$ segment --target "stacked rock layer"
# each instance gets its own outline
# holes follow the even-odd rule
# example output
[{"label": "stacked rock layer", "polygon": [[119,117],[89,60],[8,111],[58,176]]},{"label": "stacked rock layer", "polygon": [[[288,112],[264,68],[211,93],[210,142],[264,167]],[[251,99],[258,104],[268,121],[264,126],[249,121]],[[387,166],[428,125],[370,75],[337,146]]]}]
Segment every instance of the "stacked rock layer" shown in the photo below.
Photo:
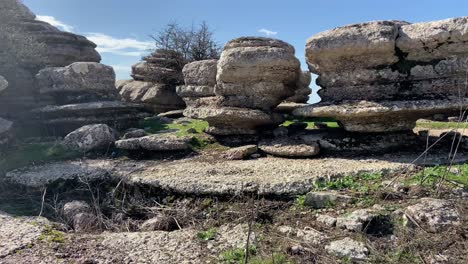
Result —
[{"label": "stacked rock layer", "polygon": [[9,87],[0,96],[0,112],[4,116],[15,119],[18,115],[35,107],[46,105],[52,102],[50,98],[40,95],[35,82],[35,75],[41,69],[47,67],[62,67],[78,61],[87,62],[98,62],[102,59],[95,49],[96,45],[84,37],[70,33],[61,31],[47,23],[36,20],[34,14],[18,0],[2,0],[0,4],[0,44],[1,48],[0,53],[0,75],[4,76],[9,83]]},{"label": "stacked rock layer", "polygon": [[0,75],[5,76],[0,82],[9,84],[7,86],[0,84],[0,116],[15,121],[15,127],[33,135],[44,134],[64,135],[83,125],[95,123],[106,123],[117,128],[125,128],[134,124],[139,116],[144,115],[140,106],[121,102],[120,96],[115,89],[115,73],[111,67],[100,64],[101,57],[95,49],[96,45],[84,37],[67,32],[63,32],[47,23],[35,20],[35,15],[18,0],[3,0],[0,4],[0,43],[2,48],[0,52]]},{"label": "stacked rock layer", "polygon": [[319,92],[323,102],[298,109],[294,113],[300,116],[323,117],[333,117],[340,121],[346,130],[353,132],[380,132],[412,130],[417,119],[437,114],[457,114],[460,108],[468,105],[466,83],[466,72],[468,68],[468,17],[425,23],[410,24],[400,21],[379,21],[345,26],[321,33],[308,40],[306,48],[306,56],[310,71],[319,75],[316,83],[322,88]]},{"label": "stacked rock layer", "polygon": [[253,37],[244,37],[232,40],[227,43],[215,68],[215,61],[196,62],[185,66],[183,71],[186,85],[178,89],[179,95],[183,96],[188,106],[184,113],[188,117],[207,120],[210,126],[206,132],[217,135],[229,135],[256,134],[260,128],[277,125],[282,121],[281,116],[272,112],[275,107],[285,99],[293,95],[297,89],[297,84],[301,74],[299,61],[294,55],[294,49],[291,45],[276,39]]},{"label": "stacked rock layer", "polygon": [[176,93],[176,86],[183,83],[182,68],[185,63],[181,54],[173,51],[160,49],[149,56],[145,57],[144,61],[132,66],[132,74],[133,80],[118,81],[116,85],[119,92],[125,101],[135,103],[142,103],[149,109],[155,113],[160,113],[184,108],[185,105],[183,101]]}]

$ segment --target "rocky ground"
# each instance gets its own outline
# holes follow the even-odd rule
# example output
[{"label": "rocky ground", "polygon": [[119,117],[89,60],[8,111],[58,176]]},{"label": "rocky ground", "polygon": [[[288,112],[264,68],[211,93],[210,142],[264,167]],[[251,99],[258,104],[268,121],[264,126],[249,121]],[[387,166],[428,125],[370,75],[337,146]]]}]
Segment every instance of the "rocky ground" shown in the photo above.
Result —
[{"label": "rocky ground", "polygon": [[[152,156],[130,155],[110,150],[105,153],[74,156],[66,149],[61,161],[54,156],[49,160],[23,163],[15,158],[15,152],[1,158],[21,167],[3,174],[0,189],[0,251],[0,263],[244,263],[247,251],[250,263],[466,263],[468,206],[466,154],[460,152],[453,161],[454,165],[442,166],[447,163],[447,152],[435,152],[425,156],[418,152],[404,151],[386,155],[348,156],[325,155],[310,159],[288,159],[270,156],[258,151],[257,147],[227,148],[215,143],[193,151]],[[172,125],[170,129],[179,128],[179,136],[190,128]],[[46,151],[61,154],[62,149],[55,147]],[[18,153],[39,151],[19,148]],[[193,123],[191,129],[200,130],[197,123]],[[192,134],[201,141],[204,134]],[[144,134],[155,128],[146,127]],[[133,129],[132,135],[141,132]]]}]

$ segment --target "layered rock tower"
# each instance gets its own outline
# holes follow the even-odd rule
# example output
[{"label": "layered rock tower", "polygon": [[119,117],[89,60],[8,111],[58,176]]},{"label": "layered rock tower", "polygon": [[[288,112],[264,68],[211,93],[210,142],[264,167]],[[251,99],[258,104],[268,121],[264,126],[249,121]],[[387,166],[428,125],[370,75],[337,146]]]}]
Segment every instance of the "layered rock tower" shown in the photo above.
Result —
[{"label": "layered rock tower", "polygon": [[176,90],[177,85],[183,84],[183,78],[182,71],[185,61],[181,54],[175,51],[159,49],[150,55],[144,58],[144,61],[136,64],[132,66],[132,76],[133,80],[118,81],[116,85],[119,92],[126,102],[139,103],[143,104],[150,110],[155,113],[160,113],[179,109],[183,109],[185,105],[182,99],[177,95]]},{"label": "layered rock tower", "polygon": [[340,121],[345,130],[353,132],[373,132],[406,131],[413,129],[417,119],[437,114],[458,114],[461,108],[468,106],[466,80],[468,65],[468,17],[464,17],[432,22],[411,24],[400,21],[381,21],[350,25],[317,34],[307,41],[306,56],[310,71],[319,75],[317,83],[322,88],[319,92],[323,102],[295,110],[295,115],[313,117],[333,117]]},{"label": "layered rock tower", "polygon": [[184,114],[189,117],[207,120],[210,126],[206,132],[216,135],[226,136],[231,135],[248,135],[255,134],[263,128],[277,125],[282,122],[281,116],[271,111],[281,102],[295,93],[301,73],[299,60],[294,56],[295,49],[290,45],[280,40],[256,37],[243,37],[229,41],[224,48],[216,68],[216,83],[213,78],[215,70],[213,61],[198,62],[185,66],[184,73],[186,85],[178,90],[180,95],[184,98],[188,106]]},{"label": "layered rock tower", "polygon": [[117,128],[125,128],[134,124],[142,113],[142,107],[135,105],[121,102],[120,96],[115,90],[115,73],[111,67],[100,64],[101,57],[95,49],[96,45],[84,37],[70,33],[61,31],[47,23],[35,20],[35,15],[18,0],[2,0],[0,5],[0,43],[2,48],[0,52],[0,75],[4,76],[9,85],[0,93],[0,116],[15,121],[15,126],[33,134],[51,133],[55,135],[64,135],[83,125],[95,123],[106,123]]}]

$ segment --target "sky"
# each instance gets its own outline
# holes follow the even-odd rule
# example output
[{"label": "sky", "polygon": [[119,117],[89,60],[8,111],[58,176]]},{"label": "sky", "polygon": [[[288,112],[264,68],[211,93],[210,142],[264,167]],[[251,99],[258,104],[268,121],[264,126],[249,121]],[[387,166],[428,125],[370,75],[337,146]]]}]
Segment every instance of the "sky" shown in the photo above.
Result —
[{"label": "sky", "polygon": [[[222,46],[231,39],[243,36],[265,36],[281,39],[293,45],[296,49],[296,55],[301,61],[303,70],[307,69],[304,52],[306,40],[317,33],[348,24],[379,20],[404,20],[410,22],[424,22],[468,15],[468,0],[353,0],[281,0],[232,0],[228,1],[220,0],[22,0],[39,18],[56,26],[63,30],[86,36],[98,45],[98,50],[102,57],[102,63],[113,66],[118,79],[130,79],[131,65],[136,63],[155,46],[149,35],[155,34],[171,22],[176,22],[183,26],[191,27],[205,21],[214,32],[214,37]],[[314,83],[310,85],[314,92],[310,102],[317,102],[320,98],[315,94],[318,88]]]}]

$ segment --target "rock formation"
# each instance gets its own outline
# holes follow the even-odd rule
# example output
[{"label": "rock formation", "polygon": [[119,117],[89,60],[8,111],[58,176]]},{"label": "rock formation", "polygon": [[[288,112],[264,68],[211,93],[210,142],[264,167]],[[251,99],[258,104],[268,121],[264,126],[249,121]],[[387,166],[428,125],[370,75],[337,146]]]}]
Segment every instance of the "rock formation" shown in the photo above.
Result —
[{"label": "rock formation", "polygon": [[4,0],[0,5],[0,41],[2,48],[0,52],[0,74],[4,76],[9,85],[0,95],[0,112],[1,116],[15,121],[16,126],[32,133],[52,133],[56,135],[64,135],[84,125],[96,123],[105,123],[120,129],[127,128],[137,122],[137,118],[143,115],[142,107],[120,101],[120,96],[115,89],[115,73],[111,67],[99,64],[100,56],[95,49],[96,45],[85,38],[71,33],[61,31],[47,23],[35,20],[35,15],[18,0]]},{"label": "rock formation", "polygon": [[322,88],[319,93],[322,99],[321,103],[295,110],[295,115],[314,117],[333,117],[340,121],[346,130],[353,132],[383,132],[412,130],[417,119],[436,114],[456,114],[462,106],[468,106],[467,91],[465,82],[468,65],[468,48],[466,44],[468,40],[468,17],[425,23],[410,24],[400,21],[381,21],[350,25],[319,33],[308,40],[306,50],[307,63],[311,72],[319,75],[317,82]]},{"label": "rock formation", "polygon": [[155,113],[160,113],[184,108],[184,103],[180,97],[176,94],[176,86],[183,83],[182,68],[185,63],[181,54],[174,51],[160,49],[144,58],[144,62],[141,62],[132,66],[132,74],[133,80],[118,81],[116,85],[119,92],[125,101],[135,103],[142,103]]},{"label": "rock formation", "polygon": [[12,131],[13,123],[10,121],[0,118],[0,146],[7,145],[10,141],[12,137]]},{"label": "rock formation", "polygon": [[210,61],[186,66],[183,71],[186,85],[178,90],[180,95],[185,98],[188,106],[184,113],[188,117],[207,120],[210,126],[206,132],[217,135],[230,135],[253,134],[263,127],[274,126],[282,122],[281,116],[271,112],[279,103],[290,96],[294,95],[300,75],[300,63],[294,55],[294,47],[282,41],[268,38],[252,37],[243,37],[229,41],[225,46],[217,64],[216,83],[214,81],[214,62]]},{"label": "rock formation", "polygon": [[18,0],[2,0],[0,4],[0,45],[2,49],[0,53],[0,75],[4,76],[9,83],[9,88],[0,95],[0,113],[5,116],[15,118],[21,113],[28,110],[51,102],[50,98],[39,95],[34,76],[40,69],[47,67],[62,67],[78,61],[87,62],[99,62],[101,58],[95,49],[96,45],[85,38],[71,33],[61,31],[47,23],[36,20],[34,14]]},{"label": "rock formation", "polygon": [[311,73],[308,71],[302,71],[300,75],[298,80],[296,81],[296,85],[297,87],[295,92],[293,96],[287,98],[284,102],[289,103],[300,103],[304,104],[308,102],[309,98],[309,94],[310,95],[312,91],[309,86],[311,82]]}]

